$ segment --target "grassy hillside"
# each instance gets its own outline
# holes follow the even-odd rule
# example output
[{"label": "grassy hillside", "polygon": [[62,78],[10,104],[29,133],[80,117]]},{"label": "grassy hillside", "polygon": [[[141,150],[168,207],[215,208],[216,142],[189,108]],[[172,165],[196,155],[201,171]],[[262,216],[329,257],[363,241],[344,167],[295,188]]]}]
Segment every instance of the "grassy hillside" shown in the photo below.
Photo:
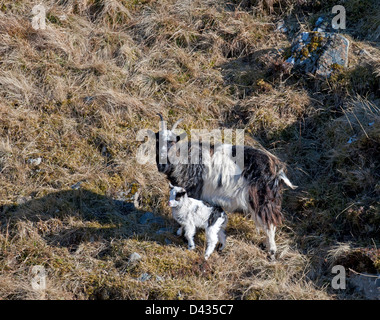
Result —
[{"label": "grassy hillside", "polygon": [[[349,299],[364,298],[360,292],[349,287],[344,292],[331,289],[331,266],[340,263],[359,272],[380,272],[380,205],[380,8],[376,0],[346,0],[347,30],[340,31],[351,41],[348,69],[338,68],[329,79],[319,80],[310,75],[297,75],[284,63],[296,32],[312,30],[319,15],[330,17],[335,1],[283,0],[191,0],[42,0],[48,14],[46,30],[32,29],[33,7],[41,1],[0,1],[0,299]],[[285,191],[283,206],[285,221],[277,234],[279,257],[275,262],[268,261],[261,247],[264,235],[257,232],[253,221],[239,214],[230,215],[227,247],[222,254],[214,253],[206,263],[203,258],[205,236],[201,231],[196,239],[197,249],[189,253],[183,240],[172,234],[176,225],[167,206],[168,188],[166,180],[152,164],[141,165],[136,160],[136,151],[141,142],[136,141],[136,133],[142,128],[158,128],[158,111],[171,123],[183,116],[183,129],[245,129],[246,145],[263,146],[288,164],[290,180],[300,188]],[[47,273],[47,288],[42,293],[31,288],[32,268],[41,264]],[[158,223],[140,223],[146,211],[155,213]],[[279,20],[284,20],[288,33],[277,32]],[[130,262],[130,255],[135,252],[141,256],[140,261]]]}]

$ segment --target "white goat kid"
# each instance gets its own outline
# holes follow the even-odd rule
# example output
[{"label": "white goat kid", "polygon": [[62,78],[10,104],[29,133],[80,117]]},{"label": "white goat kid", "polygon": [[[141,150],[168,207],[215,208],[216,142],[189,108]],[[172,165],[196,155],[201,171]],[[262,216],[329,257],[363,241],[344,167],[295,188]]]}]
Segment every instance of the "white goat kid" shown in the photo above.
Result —
[{"label": "white goat kid", "polygon": [[225,228],[227,224],[227,216],[221,208],[217,206],[212,206],[202,201],[188,197],[186,190],[181,187],[170,185],[170,194],[169,205],[172,209],[173,218],[182,226],[177,230],[177,235],[181,236],[184,229],[185,233],[185,236],[188,242],[189,251],[195,248],[194,237],[197,228],[202,228],[206,230],[207,247],[205,254],[205,259],[207,260],[214,250],[219,241],[219,245],[218,251],[221,251],[225,247],[226,239]]}]

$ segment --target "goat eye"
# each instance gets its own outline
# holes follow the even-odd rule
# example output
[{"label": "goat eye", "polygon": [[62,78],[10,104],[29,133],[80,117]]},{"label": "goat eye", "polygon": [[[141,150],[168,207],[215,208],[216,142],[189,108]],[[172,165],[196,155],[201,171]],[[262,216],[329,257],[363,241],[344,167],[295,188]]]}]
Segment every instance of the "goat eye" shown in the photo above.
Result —
[{"label": "goat eye", "polygon": [[178,200],[184,196],[185,194],[185,192],[178,192],[176,195],[176,200]]}]

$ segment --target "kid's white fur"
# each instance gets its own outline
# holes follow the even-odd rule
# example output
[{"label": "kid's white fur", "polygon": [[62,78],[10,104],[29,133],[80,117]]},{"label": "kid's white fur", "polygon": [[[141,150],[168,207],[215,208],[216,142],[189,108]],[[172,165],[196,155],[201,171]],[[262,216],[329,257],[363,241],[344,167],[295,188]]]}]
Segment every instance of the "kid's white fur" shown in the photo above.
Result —
[{"label": "kid's white fur", "polygon": [[[227,222],[227,215],[222,211],[218,218],[210,224],[209,222],[211,216],[215,210],[215,208],[211,206],[207,206],[203,201],[198,200],[188,197],[185,189],[181,187],[169,185],[171,186],[169,205],[172,209],[173,218],[182,226],[177,231],[177,235],[182,235],[183,231],[188,242],[188,249],[191,250],[195,249],[194,237],[197,228],[202,228],[206,230],[207,247],[205,254],[205,259],[207,260],[215,249],[218,242],[222,245],[218,250],[222,250],[225,246],[226,238],[224,229],[225,229]],[[182,196],[177,197],[178,193]]]}]

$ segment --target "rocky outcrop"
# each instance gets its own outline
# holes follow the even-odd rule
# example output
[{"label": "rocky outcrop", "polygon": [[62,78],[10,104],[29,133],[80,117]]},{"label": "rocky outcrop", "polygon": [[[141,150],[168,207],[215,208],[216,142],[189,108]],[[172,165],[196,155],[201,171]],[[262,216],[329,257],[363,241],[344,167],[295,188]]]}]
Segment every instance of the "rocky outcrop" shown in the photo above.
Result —
[{"label": "rocky outcrop", "polygon": [[293,42],[291,51],[291,55],[286,62],[291,63],[296,71],[303,73],[310,73],[315,75],[320,78],[328,78],[334,70],[345,68],[348,64],[348,60],[349,40],[340,34],[327,32],[311,31],[313,32],[303,32],[298,35]]}]

